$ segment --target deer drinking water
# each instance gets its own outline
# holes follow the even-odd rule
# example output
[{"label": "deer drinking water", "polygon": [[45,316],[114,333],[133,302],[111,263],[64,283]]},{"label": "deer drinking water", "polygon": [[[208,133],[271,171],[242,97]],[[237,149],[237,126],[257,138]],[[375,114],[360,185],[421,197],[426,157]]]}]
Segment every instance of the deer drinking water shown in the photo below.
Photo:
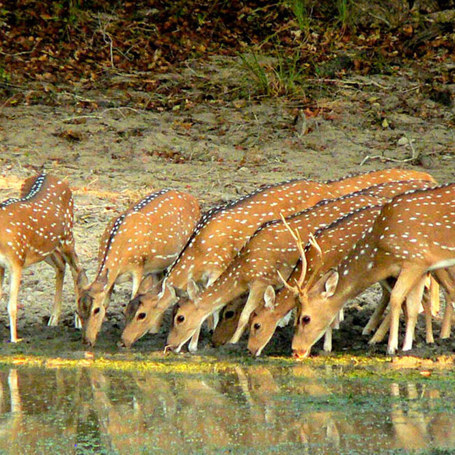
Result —
[{"label": "deer drinking water", "polygon": [[197,226],[192,238],[178,260],[169,271],[163,284],[162,292],[157,296],[146,294],[140,295],[130,304],[133,310],[122,335],[123,344],[129,346],[148,331],[157,332],[165,310],[177,301],[176,291],[187,292],[189,283],[194,296],[199,292],[199,286],[207,287],[217,279],[259,226],[265,222],[303,210],[326,198],[341,196],[360,189],[387,181],[420,179],[430,181],[435,181],[428,173],[396,169],[381,170],[322,184],[306,180],[291,181],[261,189],[245,197],[209,211]]},{"label": "deer drinking water", "polygon": [[33,264],[44,260],[56,270],[56,290],[52,314],[48,325],[56,325],[61,311],[62,290],[65,270],[65,264],[69,264],[75,281],[81,269],[74,247],[73,226],[73,201],[71,191],[67,184],[54,176],[42,174],[27,179],[22,186],[20,198],[11,198],[0,204],[0,276],[2,285],[5,268],[10,272],[10,293],[8,307],[11,339],[12,343],[18,341],[16,324],[18,295],[23,269]]},{"label": "deer drinking water", "polygon": [[[374,283],[390,276],[398,276],[390,298],[391,323],[387,350],[388,354],[394,354],[398,346],[398,326],[400,309],[405,298],[414,305],[420,301],[421,293],[427,273],[454,266],[455,259],[455,184],[450,184],[430,189],[419,190],[396,197],[389,203],[385,205],[374,224],[356,244],[335,270],[328,271],[310,288],[303,294],[299,293],[300,308],[297,330],[293,340],[293,349],[295,354],[300,357],[308,355],[312,346],[324,332],[344,303],[355,296]],[[412,335],[418,311],[413,311],[408,314],[407,333],[403,349],[408,351],[412,346]],[[455,288],[449,288],[452,302]],[[447,287],[447,283],[441,282]]]},{"label": "deer drinking water", "polygon": [[[251,314],[258,306],[262,300],[265,292],[269,293],[282,284],[280,277],[287,277],[292,271],[300,256],[298,248],[290,230],[296,231],[305,242],[313,232],[327,225],[357,208],[386,202],[389,197],[404,191],[410,182],[391,182],[334,199],[325,200],[302,212],[292,215],[285,220],[276,220],[265,224],[260,228],[217,280],[199,295],[194,296],[190,295],[192,301],[186,302],[178,308],[174,318],[174,324],[168,338],[168,348],[179,351],[182,345],[195,333],[206,318],[245,292],[249,292],[249,296],[241,315],[235,332],[232,336],[231,342],[237,342],[247,324]],[[414,181],[411,187],[421,187],[430,182]],[[339,247],[343,247],[341,241]]]},{"label": "deer drinking water", "polygon": [[166,275],[161,293],[157,296],[146,293],[138,296],[127,305],[127,324],[122,335],[122,341],[128,347],[148,331],[157,332],[166,309],[177,301],[176,291],[187,292],[188,284],[194,293],[198,292],[197,285],[210,285],[220,274],[263,221],[278,216],[278,212],[292,213],[305,204],[312,205],[322,199],[326,191],[325,185],[310,181],[302,180],[267,187],[223,206],[212,209],[204,215],[196,227],[192,236],[179,258],[173,265]]},{"label": "deer drinking water", "polygon": [[[323,252],[324,262],[319,273],[325,273],[331,268],[336,266],[347,254],[360,237],[371,225],[378,214],[378,208],[366,210],[360,210],[341,218],[325,228],[321,228],[315,235],[318,243]],[[295,307],[298,293],[297,287],[293,284],[283,288],[276,294],[270,290],[265,296],[264,304],[253,313],[250,322],[250,333],[248,343],[248,349],[254,356],[259,356],[264,348],[271,339],[276,328],[284,318],[287,318]],[[433,187],[432,182],[420,181],[410,181],[406,182],[399,182],[373,187],[369,190],[374,194],[387,196],[384,190],[388,192],[389,199],[402,193],[412,190]],[[305,270],[302,276],[301,264],[299,264],[288,279],[289,284],[299,281],[307,287],[311,284],[306,282]],[[315,252],[311,245],[307,245],[308,250],[306,253],[309,266],[307,274],[314,268]],[[383,283],[383,295],[382,299],[386,304],[390,295],[388,291],[389,285]],[[323,349],[331,350],[330,342],[326,341]],[[223,337],[219,333],[218,338]]]},{"label": "deer drinking water", "polygon": [[[110,222],[104,233],[101,241],[98,258],[99,263],[95,280],[88,286],[84,286],[79,297],[78,311],[83,324],[84,340],[93,346],[104,318],[115,282],[122,275],[127,274],[133,277],[132,297],[134,297],[145,274],[152,274],[157,277],[175,261],[191,235],[200,215],[199,204],[193,196],[183,192],[165,189],[149,195]],[[86,280],[83,276],[81,282]]]}]

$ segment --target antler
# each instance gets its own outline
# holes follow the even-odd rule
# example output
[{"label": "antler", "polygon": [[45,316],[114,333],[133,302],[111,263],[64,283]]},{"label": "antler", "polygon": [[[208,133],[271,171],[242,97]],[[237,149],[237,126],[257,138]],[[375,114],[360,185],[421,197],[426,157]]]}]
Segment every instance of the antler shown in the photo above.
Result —
[{"label": "antler", "polygon": [[311,233],[309,237],[309,242],[312,247],[315,248],[318,254],[319,258],[319,264],[315,265],[311,275],[307,282],[306,287],[308,289],[310,289],[315,280],[318,276],[320,270],[323,264],[323,254],[322,250],[313,234]]},{"label": "antler", "polygon": [[287,288],[295,293],[299,293],[301,291],[306,274],[307,270],[307,262],[302,241],[300,235],[298,231],[293,231],[291,227],[290,227],[282,213],[280,215],[284,225],[288,230],[296,242],[301,257],[302,267],[300,278],[296,282],[296,286],[292,286],[287,283],[284,279],[279,271],[278,272],[279,277]]},{"label": "antler", "polygon": [[[307,272],[307,261],[302,241],[298,231],[293,231],[282,214],[281,213],[281,218],[284,224],[296,242],[301,258],[301,266],[302,268],[300,278],[296,282],[296,286],[291,286],[283,277],[278,270],[278,274],[285,287],[297,294],[303,292],[303,285]],[[311,275],[306,284],[305,288],[309,289],[317,277],[323,263],[323,259],[322,258],[323,254],[322,250],[313,234],[309,234],[309,242],[312,247],[316,249],[319,257],[319,263],[315,266]]]}]

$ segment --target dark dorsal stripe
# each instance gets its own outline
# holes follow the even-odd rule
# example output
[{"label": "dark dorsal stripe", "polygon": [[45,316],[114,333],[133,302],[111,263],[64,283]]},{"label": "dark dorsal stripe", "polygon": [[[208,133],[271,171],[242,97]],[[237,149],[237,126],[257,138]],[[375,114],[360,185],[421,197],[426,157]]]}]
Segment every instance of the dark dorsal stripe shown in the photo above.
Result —
[{"label": "dark dorsal stripe", "polygon": [[33,198],[42,188],[44,184],[46,178],[46,174],[41,174],[37,176],[32,186],[29,191],[24,197],[20,198],[10,198],[0,203],[0,208],[2,208],[18,202],[26,202]]},{"label": "dark dorsal stripe", "polygon": [[[336,179],[330,179],[323,181],[323,183],[328,184],[336,183],[345,180],[355,177],[363,175],[367,176],[369,174],[377,172],[377,170],[370,170],[372,171],[364,172],[360,171],[348,173],[348,174]],[[385,169],[386,172],[389,169]]]},{"label": "dark dorsal stripe", "polygon": [[280,186],[306,181],[311,182],[311,180],[305,179],[293,179],[285,181],[260,187],[251,193],[229,202],[219,205],[208,210],[201,218],[189,239],[177,258],[172,265],[168,268],[167,275],[171,272],[174,267],[178,264],[182,256],[188,248],[193,242],[194,239],[205,226],[210,221],[219,213],[226,210],[231,209],[250,199],[260,193]]},{"label": "dark dorsal stripe", "polygon": [[134,212],[138,212],[142,210],[144,208],[152,201],[158,197],[170,191],[172,191],[172,189],[163,189],[161,190],[150,194],[145,197],[135,205],[132,207],[131,211]]},{"label": "dark dorsal stripe", "polygon": [[[335,198],[324,199],[313,206],[295,213],[285,218],[288,221],[301,216],[323,206],[355,197],[363,195],[367,196],[376,197],[370,193],[376,189],[378,189],[389,186],[391,183],[395,185],[404,184],[410,182],[405,180],[406,181],[390,182],[381,183]],[[257,229],[254,235],[255,236],[262,230],[272,225],[278,224],[282,224],[282,219],[274,219],[276,220],[271,220],[264,223]],[[387,196],[381,196],[385,198]]]},{"label": "dark dorsal stripe", "polygon": [[[313,234],[316,239],[322,232],[333,228],[342,223],[349,218],[360,213],[364,211],[377,209],[381,209],[385,204],[373,204],[375,205],[370,205],[353,210],[350,212],[333,221],[328,225],[317,229]],[[307,251],[311,245],[309,241],[305,247],[305,251]]]},{"label": "dark dorsal stripe", "polygon": [[115,221],[108,238],[106,247],[104,253],[103,259],[100,265],[98,272],[97,277],[99,277],[103,270],[106,263],[108,254],[112,244],[115,236],[119,230],[121,225],[123,222],[126,216],[126,214],[122,214],[122,215],[118,217]]},{"label": "dark dorsal stripe", "polygon": [[[332,229],[347,219],[352,217],[357,214],[364,211],[377,209],[380,210],[383,208],[384,204],[378,204],[376,205],[371,205],[353,210],[353,211],[348,213],[333,221],[328,225],[317,229],[313,234],[316,240],[316,241],[322,232]],[[302,262],[302,258],[300,256],[292,271],[290,277],[300,266]],[[311,246],[313,245],[308,241],[305,246],[304,250],[305,254],[306,254]],[[365,237],[365,235],[370,232],[366,229],[361,238]],[[354,249],[352,246],[350,250]],[[281,288],[284,290],[285,288]]]},{"label": "dark dorsal stripe", "polygon": [[126,217],[130,213],[134,212],[135,213],[139,212],[143,209],[152,201],[158,197],[172,190],[170,189],[165,189],[149,194],[137,203],[130,209],[125,213],[121,215],[116,219],[112,228],[109,235],[103,258],[98,271],[97,278],[103,272],[107,259],[110,249],[114,239]]},{"label": "dark dorsal stripe", "polygon": [[[356,177],[361,176],[367,176],[371,174],[375,173],[379,171],[379,169],[375,169],[366,172],[362,171],[357,171],[351,172],[339,178],[326,180],[322,183],[329,184],[340,182]],[[392,170],[397,170],[401,172],[406,171],[406,169],[398,169],[391,167],[393,168],[386,168],[382,170],[382,171],[386,172]]]}]

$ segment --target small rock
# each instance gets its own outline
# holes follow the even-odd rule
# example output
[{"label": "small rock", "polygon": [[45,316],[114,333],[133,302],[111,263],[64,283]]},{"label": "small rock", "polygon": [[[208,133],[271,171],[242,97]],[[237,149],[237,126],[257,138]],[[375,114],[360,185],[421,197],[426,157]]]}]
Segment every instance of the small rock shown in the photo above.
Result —
[{"label": "small rock", "polygon": [[398,140],[397,145],[400,146],[407,145],[409,143],[409,139],[405,136],[402,137]]}]

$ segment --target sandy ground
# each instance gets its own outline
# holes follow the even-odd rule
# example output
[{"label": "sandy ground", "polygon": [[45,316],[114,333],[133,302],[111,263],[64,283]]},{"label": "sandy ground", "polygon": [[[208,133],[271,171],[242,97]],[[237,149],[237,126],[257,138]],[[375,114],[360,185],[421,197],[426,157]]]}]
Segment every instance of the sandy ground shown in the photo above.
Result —
[{"label": "sandy ground", "polygon": [[[430,100],[415,81],[411,70],[404,70],[400,76],[359,77],[340,83],[331,95],[324,94],[317,100],[318,114],[296,121],[296,104],[278,101],[220,103],[216,99],[181,110],[157,112],[133,109],[101,107],[97,110],[80,108],[73,100],[59,107],[33,106],[0,107],[0,195],[2,199],[16,195],[23,179],[43,169],[67,179],[74,191],[76,211],[75,230],[78,252],[90,278],[94,276],[99,239],[108,221],[131,203],[152,190],[169,187],[187,191],[197,196],[205,209],[217,203],[239,197],[262,185],[292,178],[333,179],[349,173],[394,166],[420,169],[431,173],[441,182],[455,181],[455,109]],[[72,284],[69,273],[65,281],[63,325],[58,328],[45,328],[44,323],[49,316],[53,293],[53,270],[45,264],[39,264],[26,270],[20,295],[19,333],[28,344],[43,337],[54,340],[55,347],[69,339],[76,344],[80,335],[71,326],[75,303]],[[114,349],[123,325],[123,305],[127,303],[130,287],[126,284],[118,287],[108,312],[108,318],[99,337],[98,349]],[[0,334],[5,343],[9,337],[5,295],[1,303]],[[135,349],[157,349],[162,347],[165,333],[140,342]],[[273,352],[290,352],[285,332],[277,338]],[[108,93],[87,93],[82,96],[97,100],[99,106],[107,106]],[[362,303],[374,301],[378,292],[372,291],[357,300]]]}]

